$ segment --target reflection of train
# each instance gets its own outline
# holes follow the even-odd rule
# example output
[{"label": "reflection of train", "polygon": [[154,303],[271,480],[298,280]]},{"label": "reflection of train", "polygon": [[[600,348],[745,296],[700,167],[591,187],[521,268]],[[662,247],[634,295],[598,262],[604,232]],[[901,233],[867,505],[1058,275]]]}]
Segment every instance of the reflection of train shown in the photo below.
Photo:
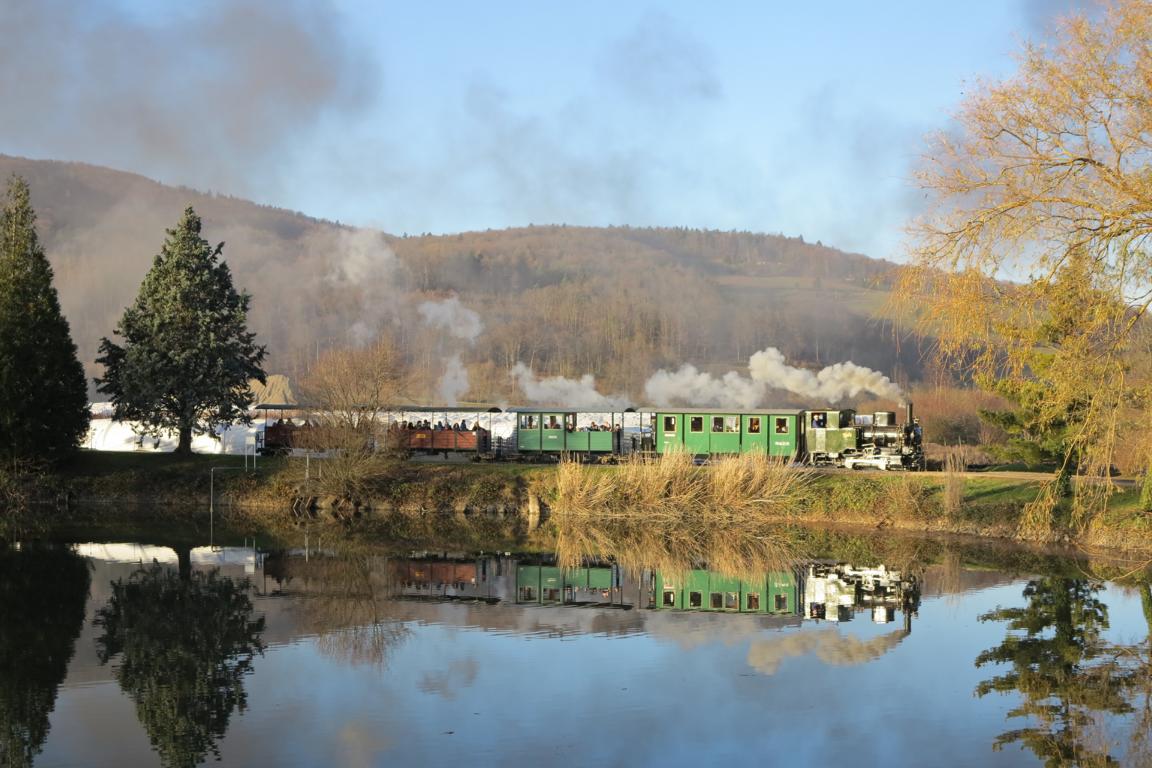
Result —
[{"label": "reflection of train", "polygon": [[870,610],[875,623],[883,624],[893,621],[896,609],[914,612],[918,610],[920,593],[919,582],[915,577],[902,575],[900,571],[889,570],[883,565],[864,568],[843,564],[812,563],[807,566],[804,578],[804,602],[807,607],[809,618],[836,621],[850,620],[857,609]]},{"label": "reflection of train", "polygon": [[[609,412],[553,408],[470,409],[425,407],[390,410],[380,420],[384,434],[376,438],[376,444],[409,453],[464,453],[483,458],[535,460],[569,455],[610,459],[635,452],[662,454],[675,451],[703,457],[743,454],[759,454],[817,466],[915,470],[924,468],[922,435],[909,403],[904,424],[898,424],[895,411],[858,414],[852,409],[772,409],[738,410],[673,408]],[[281,420],[265,429],[263,451],[284,452],[301,445],[301,431],[309,428]]]},{"label": "reflection of train", "polygon": [[438,557],[419,557],[394,561],[392,567],[399,597],[407,598],[497,603],[505,601],[529,605],[565,605],[681,611],[754,614],[841,622],[851,620],[857,611],[870,611],[874,623],[885,624],[894,621],[897,610],[904,612],[906,620],[919,609],[919,580],[881,566],[859,567],[843,563],[809,562],[787,570],[767,572],[755,578],[726,576],[711,570],[695,569],[681,575],[647,571],[638,574],[611,563],[590,563],[578,568],[561,568],[546,556],[484,555],[473,557],[460,553]]}]

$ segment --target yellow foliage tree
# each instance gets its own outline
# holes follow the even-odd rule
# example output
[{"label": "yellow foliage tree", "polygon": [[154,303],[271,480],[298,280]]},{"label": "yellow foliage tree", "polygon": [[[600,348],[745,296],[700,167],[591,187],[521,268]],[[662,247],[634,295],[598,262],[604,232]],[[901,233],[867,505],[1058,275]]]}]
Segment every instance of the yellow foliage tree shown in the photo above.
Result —
[{"label": "yellow foliage tree", "polygon": [[[1105,473],[1127,423],[1145,431],[1148,417],[1129,418],[1128,409],[1143,406],[1127,360],[1135,330],[1152,302],[1152,257],[1147,240],[1152,230],[1152,5],[1146,0],[1111,0],[1095,19],[1076,14],[1061,20],[1050,43],[1026,45],[1020,57],[1018,73],[1003,82],[979,83],[960,109],[955,129],[937,136],[919,182],[929,192],[930,209],[915,226],[914,266],[906,272],[899,293],[908,301],[923,329],[939,339],[939,352],[970,365],[984,377],[1034,380],[1037,355],[1044,355],[1045,406],[1059,414],[1074,402],[1081,415],[1068,437],[1080,458],[1080,474]],[[1091,511],[1107,500],[1099,485],[1080,484],[1077,511]],[[1059,328],[1059,343],[1053,344],[1053,319],[1077,318]],[[1081,281],[1067,280],[1069,272],[1083,272]]]}]

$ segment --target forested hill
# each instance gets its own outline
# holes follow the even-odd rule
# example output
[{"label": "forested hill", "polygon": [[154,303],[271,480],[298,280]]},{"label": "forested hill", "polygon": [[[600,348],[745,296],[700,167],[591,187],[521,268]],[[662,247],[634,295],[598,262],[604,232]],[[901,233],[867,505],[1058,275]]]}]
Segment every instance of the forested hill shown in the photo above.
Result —
[{"label": "forested hill", "polygon": [[[520,361],[542,374],[596,375],[602,389],[635,393],[653,369],[689,362],[713,371],[744,370],[751,352],[776,345],[795,363],[812,367],[850,360],[905,380],[918,378],[920,353],[915,343],[896,344],[890,326],[874,317],[886,301],[895,266],[786,236],[693,230],[540,226],[439,236],[397,236],[356,229],[243,200],[163,185],[140,176],[83,164],[0,157],[0,175],[19,174],[29,181],[43,241],[55,269],[61,300],[89,374],[99,372],[92,362],[101,336],[109,335],[185,205],[193,205],[204,220],[207,239],[226,242],[223,253],[239,286],[252,294],[251,323],[269,349],[268,370],[298,375],[324,348],[365,341],[385,329],[402,344],[414,373],[411,395],[433,399],[447,357],[458,354],[470,375],[469,399],[517,399],[507,372]],[[419,302],[452,296],[480,314],[484,329],[471,343],[453,336],[418,313]]]}]

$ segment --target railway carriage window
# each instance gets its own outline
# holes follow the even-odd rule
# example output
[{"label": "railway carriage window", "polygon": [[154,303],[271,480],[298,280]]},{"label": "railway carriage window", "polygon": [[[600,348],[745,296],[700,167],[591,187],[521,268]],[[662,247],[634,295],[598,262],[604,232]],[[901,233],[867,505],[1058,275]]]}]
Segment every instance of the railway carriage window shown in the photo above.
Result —
[{"label": "railway carriage window", "polygon": [[713,416],[712,419],[712,433],[720,433],[724,431],[724,418],[719,416]]},{"label": "railway carriage window", "polygon": [[704,418],[701,416],[692,416],[690,419],[690,432],[695,433],[701,433],[704,429]]},{"label": "railway carriage window", "polygon": [[561,429],[561,424],[556,414],[549,414],[546,421],[545,429],[553,430],[557,430]]},{"label": "railway carriage window", "polygon": [[760,608],[760,597],[758,593],[749,593],[747,596],[747,608],[751,611],[758,611]]},{"label": "railway carriage window", "polygon": [[725,595],[725,600],[724,605],[725,609],[736,610],[739,608],[739,597],[737,592],[727,592]]},{"label": "railway carriage window", "polygon": [[729,433],[735,433],[739,431],[739,416],[724,416],[724,432]]},{"label": "railway carriage window", "polygon": [[675,591],[670,590],[666,590],[663,594],[663,606],[668,607],[675,607]]},{"label": "railway carriage window", "polygon": [[690,592],[690,599],[689,603],[690,607],[697,608],[702,607],[702,592]]},{"label": "railway carriage window", "polygon": [[520,601],[525,602],[534,602],[536,599],[534,587],[520,587]]},{"label": "railway carriage window", "polygon": [[826,414],[822,413],[813,413],[811,417],[811,426],[814,428],[826,428]]},{"label": "railway carriage window", "polygon": [[710,593],[710,607],[717,610],[722,609],[724,605],[724,595],[719,592]]},{"label": "railway carriage window", "polygon": [[576,431],[577,426],[576,423],[576,414],[566,414],[565,419],[566,431],[571,432]]},{"label": "railway carriage window", "polygon": [[663,427],[664,432],[675,433],[677,429],[676,422],[676,416],[664,416]]},{"label": "railway carriage window", "polygon": [[775,611],[784,611],[788,609],[787,600],[787,596],[782,594],[776,594],[775,597]]},{"label": "railway carriage window", "polygon": [[533,414],[521,414],[520,419],[520,427],[526,429],[536,429],[536,416]]},{"label": "railway carriage window", "polygon": [[761,431],[761,421],[760,417],[750,417],[748,423],[748,434],[759,434]]},{"label": "railway carriage window", "polygon": [[784,417],[777,417],[775,420],[775,424],[774,429],[776,434],[787,434],[789,430],[788,419]]}]

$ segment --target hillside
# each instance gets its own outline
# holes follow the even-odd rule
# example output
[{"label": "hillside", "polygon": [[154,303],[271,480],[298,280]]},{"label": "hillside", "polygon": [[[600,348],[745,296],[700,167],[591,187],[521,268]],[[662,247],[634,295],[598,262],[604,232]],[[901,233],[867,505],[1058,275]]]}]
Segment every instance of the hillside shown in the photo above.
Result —
[{"label": "hillside", "polygon": [[[458,355],[470,374],[469,399],[519,400],[507,374],[518,361],[541,373],[575,376],[594,372],[601,390],[636,394],[651,371],[690,362],[707,371],[745,370],[750,353],[768,346],[778,347],[793,364],[814,367],[850,360],[905,381],[919,378],[920,353],[915,344],[896,345],[889,325],[874,318],[886,300],[895,265],[778,235],[689,230],[542,226],[438,236],[390,236],[236,199],[167,186],[135,175],[83,164],[0,157],[0,175],[17,173],[29,180],[45,247],[54,266],[62,303],[89,374],[99,373],[93,362],[100,337],[110,334],[124,307],[131,301],[165,234],[188,204],[202,215],[208,240],[227,242],[223,253],[239,286],[253,294],[251,323],[269,349],[269,369],[296,377],[326,348],[365,341],[383,331],[393,335],[407,353],[413,372],[410,396],[436,400],[436,385],[452,356]],[[419,302],[445,299],[456,293],[462,305],[479,313],[484,329],[470,341],[452,336],[417,313]]]}]

